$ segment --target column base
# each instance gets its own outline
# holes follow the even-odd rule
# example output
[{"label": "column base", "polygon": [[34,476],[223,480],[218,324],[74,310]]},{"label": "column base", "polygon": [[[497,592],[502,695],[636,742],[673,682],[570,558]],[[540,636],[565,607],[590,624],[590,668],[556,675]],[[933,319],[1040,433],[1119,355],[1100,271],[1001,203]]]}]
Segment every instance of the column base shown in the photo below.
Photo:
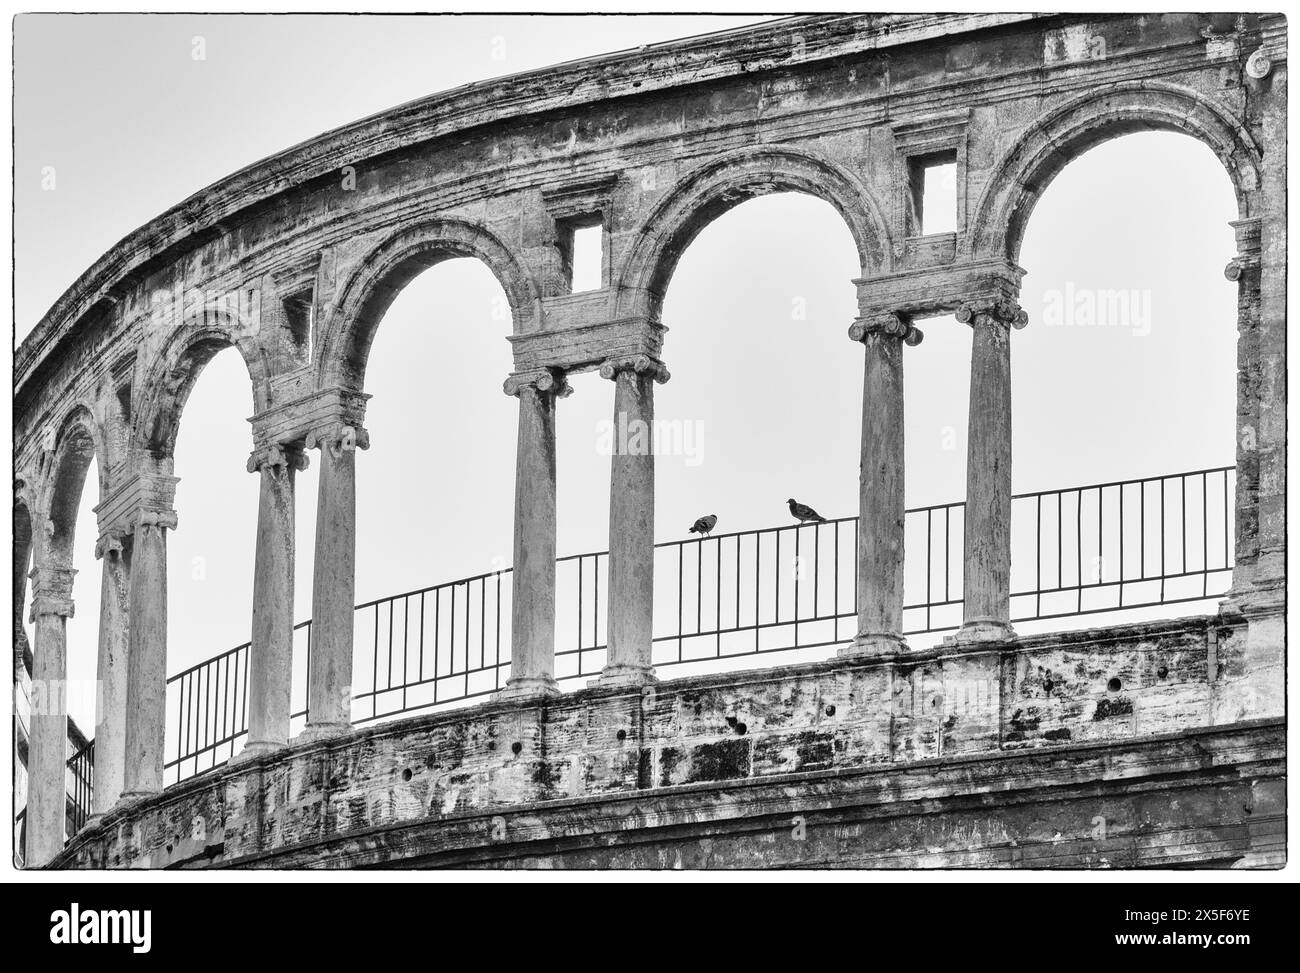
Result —
[{"label": "column base", "polygon": [[560,691],[553,677],[548,676],[513,678],[507,680],[506,686],[491,697],[495,701],[507,701],[524,699],[547,698],[559,695]]},{"label": "column base", "polygon": [[310,743],[341,736],[351,731],[351,724],[339,722],[329,723],[309,723],[298,735],[293,738],[293,743]]},{"label": "column base", "polygon": [[154,797],[161,793],[161,790],[141,790],[137,791],[123,791],[114,805],[113,810],[129,806]]},{"label": "column base", "polygon": [[241,751],[229,760],[228,764],[232,766],[252,761],[264,756],[286,749],[287,743],[264,741],[248,742]]},{"label": "column base", "polygon": [[906,642],[900,635],[893,633],[860,633],[848,644],[840,647],[836,655],[841,658],[870,658],[888,656],[907,652],[909,648]]},{"label": "column base", "polygon": [[1013,640],[1018,636],[1009,622],[990,620],[976,620],[964,623],[957,632],[944,637],[943,644],[950,645],[1006,641]]},{"label": "column base", "polygon": [[598,678],[587,683],[589,687],[602,687],[619,686],[638,687],[656,683],[658,681],[653,666],[645,665],[614,664],[605,666]]}]

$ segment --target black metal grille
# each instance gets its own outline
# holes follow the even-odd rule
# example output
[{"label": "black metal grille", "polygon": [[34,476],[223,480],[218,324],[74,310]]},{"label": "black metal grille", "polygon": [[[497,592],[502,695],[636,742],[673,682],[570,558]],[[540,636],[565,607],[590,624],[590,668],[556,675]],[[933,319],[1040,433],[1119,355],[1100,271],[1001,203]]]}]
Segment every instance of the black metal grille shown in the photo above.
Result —
[{"label": "black metal grille", "polygon": [[[1019,624],[1201,601],[1225,592],[1233,565],[1234,467],[1220,468],[1017,495],[1012,502],[1012,619]],[[826,649],[855,635],[857,517],[771,528],[656,544],[654,665],[662,668],[781,652]],[[360,723],[481,698],[504,686],[509,667],[511,571],[506,569],[364,603],[355,610],[353,720]],[[247,643],[168,679],[168,780],[182,779],[226,761],[246,732],[248,647]],[[952,631],[961,622],[964,503],[950,503],[907,511],[904,630],[910,637]],[[607,551],[561,557],[557,562],[557,679],[595,676],[605,664]],[[295,627],[294,721],[304,721],[311,624],[308,620]]]}]

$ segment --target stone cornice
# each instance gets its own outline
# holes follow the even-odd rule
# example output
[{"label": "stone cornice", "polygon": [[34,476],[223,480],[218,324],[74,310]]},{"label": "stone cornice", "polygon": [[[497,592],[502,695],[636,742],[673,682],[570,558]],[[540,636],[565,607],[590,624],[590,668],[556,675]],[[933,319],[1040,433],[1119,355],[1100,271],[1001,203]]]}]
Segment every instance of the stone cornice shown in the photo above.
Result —
[{"label": "stone cornice", "polygon": [[900,314],[910,319],[954,313],[965,304],[972,302],[995,303],[1000,300],[1016,300],[1025,270],[1005,259],[963,261],[941,266],[922,268],[857,280],[859,307],[864,318],[885,310]]},{"label": "stone cornice", "polygon": [[598,366],[609,359],[646,357],[653,360],[659,359],[666,327],[645,317],[631,317],[578,327],[508,336],[513,348],[515,369],[519,372],[528,372],[543,368],[557,368],[567,372]]},{"label": "stone cornice", "polygon": [[366,402],[371,398],[369,394],[337,386],[311,393],[302,397],[278,404],[248,419],[252,426],[255,451],[306,440],[314,434],[321,439],[346,426],[357,430],[363,426]]},{"label": "stone cornice", "polygon": [[175,488],[180,478],[168,474],[151,471],[135,471],[120,478],[114,490],[95,508],[100,535],[121,535],[133,532],[138,525],[148,522],[171,528],[177,526],[174,508]]}]

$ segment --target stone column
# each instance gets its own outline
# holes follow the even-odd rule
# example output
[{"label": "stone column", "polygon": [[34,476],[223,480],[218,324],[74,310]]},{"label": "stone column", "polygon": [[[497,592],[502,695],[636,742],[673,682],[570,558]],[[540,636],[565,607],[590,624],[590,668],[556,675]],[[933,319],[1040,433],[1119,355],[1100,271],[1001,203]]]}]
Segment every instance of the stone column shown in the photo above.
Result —
[{"label": "stone column", "polygon": [[125,727],[125,765],[120,802],[133,801],[159,792],[163,786],[166,692],[167,635],[167,587],[166,530],[177,528],[175,511],[140,510],[135,528],[131,554],[126,722]]},{"label": "stone column", "polygon": [[558,692],[554,678],[556,555],[556,479],[555,420],[556,400],[571,392],[561,372],[543,371],[509,376],[504,387],[506,394],[519,397],[519,415],[515,495],[514,565],[513,570],[511,676],[497,698],[541,696]]},{"label": "stone column", "polygon": [[840,649],[840,655],[884,655],[907,649],[903,636],[903,611],[905,488],[903,365],[903,345],[918,346],[924,335],[903,317],[890,311],[861,316],[849,329],[850,338],[865,345],[859,492],[860,501],[856,580],[858,632],[852,643]]},{"label": "stone column", "polygon": [[96,543],[95,555],[102,560],[102,575],[98,640],[95,746],[93,776],[92,820],[109,811],[120,798],[124,785],[125,763],[125,738],[128,686],[130,596],[130,539],[106,532]]},{"label": "stone column", "polygon": [[964,546],[964,621],[955,638],[960,641],[990,641],[1015,637],[1010,622],[1010,561],[1012,430],[1010,328],[1023,329],[1029,317],[1013,300],[963,304],[956,313],[957,320],[972,326],[972,344]]},{"label": "stone column", "polygon": [[599,678],[602,683],[638,685],[653,681],[652,649],[654,567],[655,481],[653,384],[668,381],[668,369],[647,355],[607,361],[600,368],[601,377],[615,381],[614,438],[611,466],[609,533],[608,648],[607,664]]},{"label": "stone column", "polygon": [[295,473],[308,465],[305,453],[298,447],[273,444],[253,453],[247,464],[248,471],[261,474],[253,588],[253,604],[248,669],[248,740],[235,760],[245,760],[284,747],[288,742],[291,705],[295,555]]},{"label": "stone column", "polygon": [[28,777],[25,864],[29,867],[43,866],[63,850],[65,838],[66,804],[66,766],[68,757],[66,695],[66,620],[74,614],[71,594],[74,572],[71,568],[43,567],[32,571],[33,599],[30,619],[33,624],[33,662],[27,771]]},{"label": "stone column", "polygon": [[312,620],[307,684],[308,698],[307,723],[299,739],[318,739],[349,731],[351,723],[352,678],[355,588],[355,533],[356,529],[355,468],[356,450],[368,448],[369,440],[366,430],[344,424],[307,438],[307,448],[320,448],[320,467],[313,586]]}]

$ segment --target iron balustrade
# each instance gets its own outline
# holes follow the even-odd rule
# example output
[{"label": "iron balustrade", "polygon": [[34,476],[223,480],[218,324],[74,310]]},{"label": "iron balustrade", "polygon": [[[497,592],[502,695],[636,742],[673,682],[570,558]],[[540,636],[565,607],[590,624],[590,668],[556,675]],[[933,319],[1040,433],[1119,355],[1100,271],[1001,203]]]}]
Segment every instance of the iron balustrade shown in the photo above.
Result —
[{"label": "iron balustrade", "polygon": [[93,790],[93,779],[95,743],[93,739],[74,752],[67,762],[67,793],[69,833],[74,834],[84,826],[90,815]]},{"label": "iron balustrade", "polygon": [[[1226,591],[1233,565],[1233,466],[1020,494],[1012,502],[1012,621],[1026,624],[1212,599]],[[823,650],[845,643],[855,635],[857,517],[664,542],[656,545],[653,662],[659,668],[716,663],[770,653]],[[353,722],[367,722],[483,698],[504,686],[509,669],[511,570],[507,568],[363,603],[355,608]],[[168,679],[168,780],[182,779],[229,760],[247,731],[247,643]],[[961,625],[963,502],[910,509],[905,519],[904,635],[935,638]],[[605,663],[608,553],[601,551],[557,559],[556,677],[562,681],[597,675]],[[293,725],[305,722],[311,622],[295,627]]]}]

